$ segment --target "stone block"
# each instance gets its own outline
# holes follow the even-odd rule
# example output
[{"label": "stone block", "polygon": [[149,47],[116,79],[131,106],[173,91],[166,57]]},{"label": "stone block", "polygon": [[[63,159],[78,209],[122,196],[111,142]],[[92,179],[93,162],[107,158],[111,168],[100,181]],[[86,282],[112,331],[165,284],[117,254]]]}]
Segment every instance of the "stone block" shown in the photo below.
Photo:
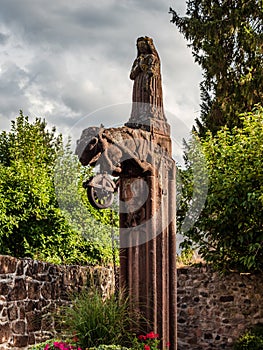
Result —
[{"label": "stone block", "polygon": [[27,295],[25,282],[23,278],[16,278],[13,290],[9,293],[8,299],[11,300],[21,300],[26,299]]},{"label": "stone block", "polygon": [[29,276],[35,279],[35,278],[38,274],[38,272],[40,268],[43,263],[39,261],[29,260],[31,259],[26,259],[27,265],[26,271],[25,272],[26,276]]},{"label": "stone block", "polygon": [[221,301],[219,302],[233,302],[234,300],[234,296],[232,295],[223,295],[225,296],[221,296],[219,300]]},{"label": "stone block", "polygon": [[17,264],[16,276],[22,276],[24,273],[24,262],[23,260],[19,260]]},{"label": "stone block", "polygon": [[8,312],[6,307],[5,306],[2,310],[1,314],[1,318],[7,318],[8,316]]},{"label": "stone block", "polygon": [[12,322],[12,326],[11,328],[13,332],[13,333],[23,335],[25,335],[26,331],[26,323],[24,321],[20,320],[18,321],[16,321]]},{"label": "stone block", "polygon": [[28,298],[34,300],[36,300],[40,298],[40,288],[41,286],[39,282],[35,281],[32,281],[28,282]]},{"label": "stone block", "polygon": [[11,332],[9,323],[4,323],[6,324],[1,324],[0,329],[0,344],[2,344],[8,341],[10,336],[10,332]]},{"label": "stone block", "polygon": [[49,283],[44,283],[41,288],[41,296],[45,299],[50,300],[52,296],[52,291],[51,284]]},{"label": "stone block", "polygon": [[9,256],[1,255],[0,256],[0,274],[8,274],[15,273],[18,259]]},{"label": "stone block", "polygon": [[34,301],[31,300],[27,301],[25,303],[25,312],[27,313],[31,311],[37,310],[38,309],[38,305],[39,305],[38,301]]},{"label": "stone block", "polygon": [[30,333],[28,336],[28,345],[32,345],[36,343],[35,334],[34,333]]},{"label": "stone block", "polygon": [[16,348],[26,347],[28,344],[28,335],[14,335],[13,338],[13,347]]},{"label": "stone block", "polygon": [[42,312],[32,311],[28,313],[27,312],[26,316],[28,332],[33,332],[42,330],[41,329],[41,324]]},{"label": "stone block", "polygon": [[26,315],[25,317],[26,314],[25,311],[25,306],[24,305],[20,305],[19,308],[19,318],[21,319],[25,319]]},{"label": "stone block", "polygon": [[16,305],[14,304],[13,304],[8,308],[8,312],[7,310],[9,320],[12,321],[16,320],[18,317],[18,309]]},{"label": "stone block", "polygon": [[11,288],[8,283],[1,281],[0,282],[0,295],[3,296],[7,296],[11,289]]}]

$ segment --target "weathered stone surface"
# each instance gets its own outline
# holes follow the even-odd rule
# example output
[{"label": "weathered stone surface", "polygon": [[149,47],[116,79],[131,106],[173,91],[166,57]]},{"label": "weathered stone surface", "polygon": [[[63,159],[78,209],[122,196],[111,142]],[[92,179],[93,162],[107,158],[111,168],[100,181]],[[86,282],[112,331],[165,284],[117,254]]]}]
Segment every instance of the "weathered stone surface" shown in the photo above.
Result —
[{"label": "weathered stone surface", "polygon": [[18,317],[18,309],[16,305],[15,304],[11,304],[11,305],[8,309],[8,316],[10,321],[16,320]]},{"label": "weathered stone surface", "polygon": [[1,256],[0,263],[0,274],[5,274],[14,273],[16,270],[17,263],[17,259],[9,256]]},{"label": "weathered stone surface", "polygon": [[28,298],[31,299],[39,299],[40,297],[40,287],[41,287],[40,283],[39,283],[35,281],[31,281],[29,282],[28,283]]},{"label": "weathered stone surface", "polygon": [[[189,350],[231,349],[233,343],[245,329],[254,324],[263,323],[263,298],[262,291],[263,275],[242,275],[235,273],[223,277],[206,267],[198,268],[190,267],[178,269],[178,291],[177,296],[178,318],[178,350]],[[50,286],[50,282],[40,281],[38,274],[49,271],[48,266],[40,262],[40,268],[36,267],[36,262],[28,260],[17,260],[10,257],[12,264],[15,260],[25,270],[19,276],[24,276],[30,264],[34,265],[34,269],[30,270],[36,275],[32,276],[26,275],[24,281],[26,294],[24,300],[12,300],[6,297],[11,293],[12,286],[17,291],[11,295],[18,295],[17,270],[13,268],[14,273],[0,276],[0,285],[7,294],[0,297],[0,350],[12,349],[27,346],[43,339],[55,336],[53,325],[53,319],[49,315],[53,313],[58,306],[69,304],[69,300],[60,299],[60,289],[67,296],[67,288],[81,288],[83,284],[96,285],[104,295],[114,292],[114,281],[112,269],[97,267],[74,267],[60,266],[56,269],[52,269],[56,276],[51,276],[51,290],[57,290],[58,294],[53,293],[54,299],[44,299],[40,296],[37,300],[38,290],[46,283]],[[63,286],[62,277],[67,268],[71,269],[67,276],[67,284]],[[10,346],[13,338],[16,345]],[[4,257],[5,264],[8,265],[7,257]],[[37,287],[32,287],[32,283],[36,283]],[[54,328],[60,326],[55,323]],[[70,272],[74,271],[75,276]]]},{"label": "weathered stone surface", "polygon": [[11,288],[8,283],[5,282],[1,282],[1,279],[0,282],[0,295],[3,296],[7,296]]},{"label": "weathered stone surface", "polygon": [[13,347],[16,348],[26,347],[28,344],[28,335],[14,335],[13,338]]},{"label": "weathered stone surface", "polygon": [[15,280],[14,287],[8,296],[9,300],[21,300],[25,299],[27,295],[25,282],[23,278],[16,278]]},{"label": "weathered stone surface", "polygon": [[45,331],[54,331],[54,318],[52,314],[48,314],[44,316],[43,315],[41,322],[41,329],[45,329]]},{"label": "weathered stone surface", "polygon": [[226,295],[220,297],[220,302],[230,302],[234,301],[234,297],[235,296],[231,295],[224,296]]},{"label": "weathered stone surface", "polygon": [[41,322],[42,312],[32,311],[26,314],[26,318],[28,326],[28,332],[33,332],[42,330],[41,329]]},{"label": "weathered stone surface", "polygon": [[13,322],[12,325],[12,329],[13,333],[20,334],[20,335],[24,335],[26,332],[26,325],[25,321],[19,320],[20,321]]},{"label": "weathered stone surface", "polygon": [[1,324],[0,327],[0,344],[2,344],[8,341],[10,334],[10,327],[9,323],[4,323],[6,324]]},{"label": "weathered stone surface", "polygon": [[24,271],[24,261],[22,260],[18,260],[17,263],[16,275],[19,276],[23,275]]},{"label": "weathered stone surface", "polygon": [[35,344],[36,340],[35,338],[35,334],[33,333],[29,333],[28,340],[28,345],[30,345]]},{"label": "weathered stone surface", "polygon": [[19,314],[19,318],[21,319],[25,319],[26,316],[24,303],[22,305],[22,303],[18,306]]},{"label": "weathered stone surface", "polygon": [[178,269],[178,350],[182,350],[189,349],[193,350],[226,349],[232,349],[234,341],[248,328],[252,325],[262,322],[263,318],[263,297],[262,293],[263,275],[242,275],[235,273],[225,276],[221,276],[210,268],[204,266],[200,268],[188,267]]},{"label": "weathered stone surface", "polygon": [[[100,164],[100,171],[119,177],[120,219],[120,276],[119,283],[121,288],[127,290],[132,302],[131,308],[136,307],[142,315],[148,321],[148,325],[138,317],[138,329],[144,327],[145,332],[153,330],[159,334],[161,339],[160,349],[165,349],[169,340],[171,350],[176,350],[176,244],[175,215],[176,209],[175,196],[175,164],[172,158],[172,144],[170,136],[170,128],[165,117],[163,107],[160,60],[152,39],[148,37],[140,37],[137,41],[137,56],[132,67],[130,77],[134,82],[131,117],[124,127],[107,129],[92,127],[83,130],[81,137],[77,144],[76,152],[82,165],[91,165]],[[102,208],[96,201],[96,196],[88,196],[91,204],[97,208]],[[89,184],[90,188],[96,192],[95,176]],[[98,182],[102,175],[97,176]]]},{"label": "weathered stone surface", "polygon": [[[68,292],[74,290],[79,291],[86,286],[86,283],[92,270],[95,271],[95,280],[100,276],[99,282],[95,281],[96,285],[101,289],[102,293],[108,295],[114,291],[114,280],[112,268],[102,270],[96,267],[62,266],[58,266],[28,259],[17,259],[10,257],[0,255],[0,260],[1,272],[6,271],[6,274],[0,273],[0,350],[25,348],[30,344],[51,338],[55,336],[56,332],[54,320],[52,316],[55,312],[56,308],[70,303]],[[67,277],[64,285],[62,280],[65,274]],[[99,274],[97,270],[101,270]]]},{"label": "weathered stone surface", "polygon": [[43,284],[43,285],[41,289],[41,294],[44,299],[51,299],[52,294],[52,290],[51,285],[50,283],[47,283]]},{"label": "weathered stone surface", "polygon": [[39,301],[35,301],[29,300],[25,302],[25,312],[27,313],[31,311],[37,310],[38,308],[38,306],[40,302],[40,299]]}]

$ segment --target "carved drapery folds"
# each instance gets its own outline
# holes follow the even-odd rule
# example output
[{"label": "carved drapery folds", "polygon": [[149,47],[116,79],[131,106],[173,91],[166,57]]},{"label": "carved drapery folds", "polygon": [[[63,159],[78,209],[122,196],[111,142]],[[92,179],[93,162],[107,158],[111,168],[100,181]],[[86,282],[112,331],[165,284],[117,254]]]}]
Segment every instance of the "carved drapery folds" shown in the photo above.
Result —
[{"label": "carved drapery folds", "polygon": [[132,109],[130,119],[125,125],[132,127],[140,127],[146,130],[159,127],[163,133],[168,134],[170,130],[165,117],[163,106],[162,84],[161,73],[161,65],[159,56],[151,38],[147,37],[141,37],[137,39],[137,56],[133,64],[130,75],[130,79],[134,80],[132,99]]}]

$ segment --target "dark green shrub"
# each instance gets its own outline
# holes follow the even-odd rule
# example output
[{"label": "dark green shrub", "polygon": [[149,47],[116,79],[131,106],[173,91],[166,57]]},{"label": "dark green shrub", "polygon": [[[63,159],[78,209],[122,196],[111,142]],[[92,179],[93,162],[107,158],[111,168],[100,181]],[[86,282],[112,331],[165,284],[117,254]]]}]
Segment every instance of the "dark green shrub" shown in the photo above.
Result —
[{"label": "dark green shrub", "polygon": [[251,330],[245,333],[244,335],[239,338],[234,347],[234,350],[263,350],[263,326],[262,324],[258,324]]}]

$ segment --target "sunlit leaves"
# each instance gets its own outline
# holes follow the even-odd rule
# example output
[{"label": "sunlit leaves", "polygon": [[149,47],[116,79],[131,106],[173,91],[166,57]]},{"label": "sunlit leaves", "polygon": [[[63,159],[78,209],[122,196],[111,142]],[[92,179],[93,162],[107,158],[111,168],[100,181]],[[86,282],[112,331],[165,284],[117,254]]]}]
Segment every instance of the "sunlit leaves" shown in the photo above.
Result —
[{"label": "sunlit leaves", "polygon": [[[81,218],[80,205],[76,205],[76,198],[84,196],[82,182],[85,172],[71,153],[68,146],[63,146],[61,135],[57,135],[55,129],[50,130],[44,120],[38,119],[31,123],[22,113],[12,122],[10,132],[0,132],[0,254],[8,254],[18,257],[30,256],[34,258],[57,263],[108,263],[112,258],[109,228],[105,239],[107,229],[106,224],[110,224],[109,213],[97,213],[86,203],[82,204],[88,215]],[[71,214],[59,206],[57,191],[63,199],[72,210]],[[65,179],[59,185],[55,186],[55,175]],[[64,161],[62,168],[56,167],[60,159]],[[93,239],[97,232],[97,240]],[[75,173],[71,171],[74,167]]]},{"label": "sunlit leaves", "polygon": [[[202,142],[203,150],[206,157],[209,176],[209,190],[205,207],[194,228],[186,234],[188,238],[197,244],[203,257],[221,270],[237,269],[241,271],[263,270],[263,198],[262,194],[263,186],[263,110],[262,106],[257,106],[253,111],[239,116],[243,122],[243,128],[235,128],[231,131],[224,126],[214,137],[210,131]],[[189,243],[189,239],[185,244]]]}]

